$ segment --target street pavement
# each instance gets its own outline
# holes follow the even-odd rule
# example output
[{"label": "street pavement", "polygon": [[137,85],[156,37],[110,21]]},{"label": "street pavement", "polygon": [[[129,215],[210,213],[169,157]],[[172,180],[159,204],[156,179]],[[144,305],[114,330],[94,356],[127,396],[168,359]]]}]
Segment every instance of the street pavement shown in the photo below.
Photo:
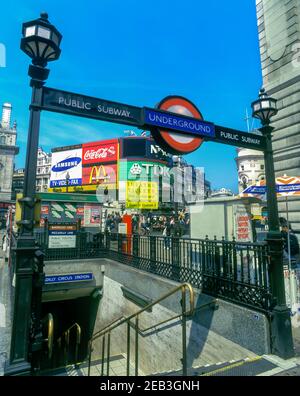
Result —
[{"label": "street pavement", "polygon": [[[4,372],[4,367],[9,355],[10,341],[12,319],[11,316],[11,304],[12,300],[11,298],[10,277],[8,264],[5,260],[4,253],[0,248],[0,376],[2,376]],[[0,235],[0,241],[2,241],[3,232]]]}]

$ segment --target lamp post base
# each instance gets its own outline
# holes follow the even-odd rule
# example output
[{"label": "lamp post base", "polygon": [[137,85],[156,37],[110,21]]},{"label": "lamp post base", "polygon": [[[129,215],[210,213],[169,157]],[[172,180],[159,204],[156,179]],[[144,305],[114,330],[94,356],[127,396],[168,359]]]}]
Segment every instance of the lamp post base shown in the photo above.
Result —
[{"label": "lamp post base", "polygon": [[285,306],[275,306],[272,311],[271,322],[271,332],[272,336],[271,345],[271,352],[276,355],[284,359],[288,359],[294,357],[295,353],[293,343],[291,323],[290,314],[290,310]]}]

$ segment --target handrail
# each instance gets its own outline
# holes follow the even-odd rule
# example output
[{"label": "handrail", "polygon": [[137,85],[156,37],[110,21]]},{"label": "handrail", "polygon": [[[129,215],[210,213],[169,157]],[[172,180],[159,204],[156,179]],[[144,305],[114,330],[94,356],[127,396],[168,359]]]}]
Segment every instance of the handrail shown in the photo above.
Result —
[{"label": "handrail", "polygon": [[75,356],[75,366],[76,366],[78,359],[78,351],[81,340],[81,329],[80,325],[76,322],[75,321],[68,329],[63,332],[61,336],[57,339],[57,344],[58,342],[61,346],[61,343],[63,336],[65,340],[64,350],[65,358],[65,364],[69,363],[68,362],[68,354],[69,342],[70,332],[75,326],[76,328],[76,337]]},{"label": "handrail", "polygon": [[48,349],[49,359],[51,359],[53,351],[54,335],[54,322],[53,315],[50,313],[49,313],[43,318],[43,322],[48,322],[47,337],[48,338],[44,340],[48,342],[47,343]]},{"label": "handrail", "polygon": [[[193,287],[188,283],[183,283],[162,296],[135,313],[127,317],[122,316],[116,319],[99,331],[93,335],[89,341],[89,352],[88,375],[90,375],[91,355],[93,350],[92,345],[94,341],[103,336],[102,361],[102,374],[103,376],[104,355],[105,339],[105,335],[108,334],[107,361],[107,376],[109,372],[110,344],[110,334],[112,330],[127,322],[127,332],[128,330],[127,339],[127,375],[129,375],[129,356],[130,350],[129,346],[130,340],[130,321],[135,317],[135,325],[136,335],[135,342],[136,346],[135,351],[135,375],[138,375],[138,334],[140,330],[138,324],[139,315],[148,310],[162,301],[179,291],[182,293],[182,298],[181,302],[182,310],[181,314],[161,322],[151,327],[156,327],[161,324],[182,316],[182,338],[183,356],[182,360],[183,370],[183,375],[187,375],[187,366],[186,343],[186,317],[193,315],[195,308],[195,299]],[[186,291],[189,291],[189,298],[190,306],[188,311],[186,308]],[[148,329],[144,329],[143,332]]]},{"label": "handrail", "polygon": [[[121,322],[114,326],[110,328],[111,327],[109,326],[118,321],[121,317],[113,321],[110,325],[108,325],[103,329],[102,329],[95,334],[98,334],[94,336],[90,339],[89,343],[94,341],[98,338],[113,330],[115,328],[126,322],[139,315],[145,311],[151,308],[162,301],[178,291],[183,289],[188,288],[190,293],[190,310],[185,312],[184,313],[185,316],[190,316],[193,314],[194,310],[194,292],[190,284],[188,283],[184,283],[179,286],[173,289],[172,290],[153,302],[149,304],[145,307],[137,312],[133,314],[128,317],[122,317],[124,318]],[[182,315],[181,313],[180,316]]]}]

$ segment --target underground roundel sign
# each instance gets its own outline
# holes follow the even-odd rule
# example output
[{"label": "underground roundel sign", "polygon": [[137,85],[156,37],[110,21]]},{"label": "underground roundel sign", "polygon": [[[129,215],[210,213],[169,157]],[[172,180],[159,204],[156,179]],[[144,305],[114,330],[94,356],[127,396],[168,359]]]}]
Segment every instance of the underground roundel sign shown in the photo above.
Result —
[{"label": "underground roundel sign", "polygon": [[[198,137],[190,135],[162,129],[156,127],[154,137],[162,148],[169,152],[173,154],[187,154],[192,152],[199,148],[203,141],[203,138]],[[155,108],[173,113],[180,115],[187,116],[203,120],[202,115],[196,106],[192,102],[185,98],[180,96],[168,96],[161,101]]]}]

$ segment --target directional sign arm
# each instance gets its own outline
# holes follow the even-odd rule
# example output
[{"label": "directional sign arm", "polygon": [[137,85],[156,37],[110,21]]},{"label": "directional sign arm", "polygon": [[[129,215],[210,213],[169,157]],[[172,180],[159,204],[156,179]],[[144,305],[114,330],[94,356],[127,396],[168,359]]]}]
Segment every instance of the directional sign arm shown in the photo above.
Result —
[{"label": "directional sign arm", "polygon": [[261,135],[245,132],[221,126],[215,125],[215,138],[210,140],[220,143],[232,145],[239,147],[247,148],[256,150],[260,151],[264,151],[266,148],[266,144],[265,137]]}]

